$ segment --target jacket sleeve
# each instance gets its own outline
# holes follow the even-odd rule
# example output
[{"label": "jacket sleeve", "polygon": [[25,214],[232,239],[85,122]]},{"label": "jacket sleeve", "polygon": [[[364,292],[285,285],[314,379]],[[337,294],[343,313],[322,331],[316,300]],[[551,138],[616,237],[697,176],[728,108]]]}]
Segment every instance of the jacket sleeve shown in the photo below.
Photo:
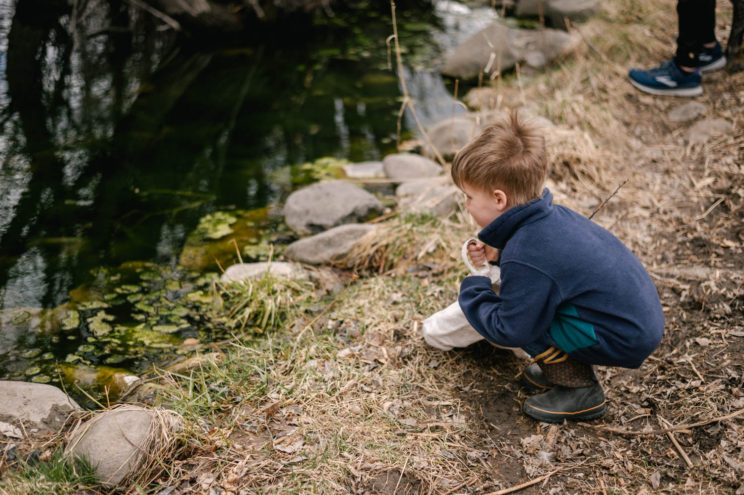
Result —
[{"label": "jacket sleeve", "polygon": [[516,262],[502,264],[502,280],[499,293],[494,292],[488,277],[470,276],[464,279],[460,287],[459,303],[469,323],[486,339],[496,344],[509,347],[520,347],[535,341],[549,329],[557,308],[562,299],[558,288],[551,278],[535,268]]}]

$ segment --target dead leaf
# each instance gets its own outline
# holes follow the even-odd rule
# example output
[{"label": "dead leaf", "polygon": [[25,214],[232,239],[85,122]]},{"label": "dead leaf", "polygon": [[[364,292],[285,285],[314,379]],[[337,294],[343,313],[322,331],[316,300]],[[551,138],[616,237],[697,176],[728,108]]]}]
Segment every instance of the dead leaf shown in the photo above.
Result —
[{"label": "dead leaf", "polygon": [[290,454],[294,454],[298,452],[304,445],[304,440],[301,436],[297,435],[290,435],[277,440],[274,444],[274,448],[279,451]]},{"label": "dead leaf", "polygon": [[650,481],[652,486],[655,490],[659,488],[661,479],[661,474],[659,471],[655,471],[650,477]]},{"label": "dead leaf", "polygon": [[271,418],[279,412],[281,408],[281,404],[278,402],[274,402],[269,405],[265,407],[263,411],[266,419],[270,419]]},{"label": "dead leaf", "polygon": [[10,438],[23,439],[23,434],[19,429],[12,425],[4,422],[0,422],[0,434]]}]

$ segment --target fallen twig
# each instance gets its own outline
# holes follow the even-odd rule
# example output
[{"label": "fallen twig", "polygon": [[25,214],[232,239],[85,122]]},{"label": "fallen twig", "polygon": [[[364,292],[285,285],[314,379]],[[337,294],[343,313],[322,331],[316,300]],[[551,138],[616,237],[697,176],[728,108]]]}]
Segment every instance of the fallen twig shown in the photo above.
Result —
[{"label": "fallen twig", "polygon": [[487,495],[504,495],[516,492],[528,487],[532,486],[546,480],[553,475],[561,471],[566,468],[562,467],[552,471],[551,472],[527,482],[514,486],[510,488],[500,490],[493,492],[488,493]]},{"label": "fallen twig", "polygon": [[[666,434],[677,450],[689,468],[695,467],[692,462],[677,440],[672,431],[666,432],[666,433]],[[671,424],[662,417],[657,415],[660,426],[664,427],[666,424],[667,428]]]},{"label": "fallen twig", "polygon": [[695,423],[687,424],[660,429],[647,431],[635,431],[623,430],[618,428],[608,427],[600,425],[594,425],[582,422],[579,422],[578,424],[589,428],[616,434],[628,436],[650,436],[662,434],[675,431],[685,430],[735,418],[744,415],[744,409],[741,409],[733,413],[726,415]]},{"label": "fallen twig", "polygon": [[607,198],[600,203],[600,204],[592,213],[592,214],[587,218],[592,219],[599,210],[604,207],[607,203],[620,189],[622,187],[630,180],[628,179],[627,179],[621,183]]},{"label": "fallen twig", "polygon": [[153,7],[140,0],[128,0],[132,5],[141,9],[144,10],[162,21],[167,25],[176,31],[180,31],[181,27],[180,23],[168,15],[161,11],[156,9]]}]

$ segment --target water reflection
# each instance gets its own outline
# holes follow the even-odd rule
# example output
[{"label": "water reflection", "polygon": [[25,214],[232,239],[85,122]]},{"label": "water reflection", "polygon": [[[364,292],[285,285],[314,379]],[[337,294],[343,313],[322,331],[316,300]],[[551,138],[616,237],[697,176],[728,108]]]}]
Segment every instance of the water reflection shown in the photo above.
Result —
[{"label": "water reflection", "polygon": [[[250,210],[280,201],[296,182],[292,171],[281,168],[330,155],[355,161],[375,160],[396,149],[400,90],[396,76],[389,70],[385,42],[391,31],[387,8],[339,11],[335,17],[313,21],[284,37],[254,32],[251,42],[196,47],[161,29],[157,20],[122,0],[91,0],[75,4],[77,11],[65,0],[18,0],[14,6],[0,6],[0,127],[0,353],[9,353],[16,343],[18,308],[54,308],[67,303],[73,290],[94,279],[99,267],[114,267],[137,259],[176,268],[185,240],[205,214],[220,210]],[[461,112],[431,62],[451,37],[491,21],[493,14],[452,7],[453,2],[440,2],[437,11],[424,1],[422,6],[398,9],[402,45],[407,47],[406,79],[425,125]],[[27,330],[22,346],[44,346],[58,360],[69,358],[69,349],[86,341],[81,336],[57,339],[33,335],[44,318],[21,321]],[[409,114],[403,128],[416,129]]]}]

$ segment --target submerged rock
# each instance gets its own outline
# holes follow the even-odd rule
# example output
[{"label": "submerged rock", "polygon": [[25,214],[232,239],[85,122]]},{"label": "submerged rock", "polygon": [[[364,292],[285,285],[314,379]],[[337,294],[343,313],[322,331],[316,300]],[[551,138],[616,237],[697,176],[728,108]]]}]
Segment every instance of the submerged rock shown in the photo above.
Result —
[{"label": "submerged rock", "polygon": [[77,403],[58,388],[50,385],[15,381],[0,381],[0,420],[11,424],[24,423],[38,429],[56,431],[61,427],[71,412],[81,409]]},{"label": "submerged rock", "polygon": [[285,221],[289,227],[299,235],[306,235],[326,230],[339,225],[366,220],[369,215],[383,212],[383,205],[374,195],[355,185],[342,181],[337,180],[317,183],[296,191],[289,196],[284,207]]},{"label": "submerged rock", "polygon": [[68,437],[68,445],[65,451],[71,458],[84,458],[94,467],[96,475],[104,486],[108,488],[114,487],[129,479],[134,479],[146,468],[155,464],[151,460],[163,461],[162,455],[173,449],[176,441],[175,434],[183,428],[183,420],[176,412],[159,409],[152,409],[131,405],[126,405],[100,412],[90,420],[77,426]]},{"label": "submerged rock", "polygon": [[380,161],[368,161],[366,162],[362,162],[343,165],[343,170],[347,177],[354,179],[363,179],[384,178],[386,177],[382,162]]},{"label": "submerged rock", "polygon": [[299,240],[289,245],[285,253],[287,258],[293,260],[310,264],[319,264],[330,263],[343,257],[351,251],[358,241],[375,228],[372,224],[349,224],[340,226],[314,236]]}]

